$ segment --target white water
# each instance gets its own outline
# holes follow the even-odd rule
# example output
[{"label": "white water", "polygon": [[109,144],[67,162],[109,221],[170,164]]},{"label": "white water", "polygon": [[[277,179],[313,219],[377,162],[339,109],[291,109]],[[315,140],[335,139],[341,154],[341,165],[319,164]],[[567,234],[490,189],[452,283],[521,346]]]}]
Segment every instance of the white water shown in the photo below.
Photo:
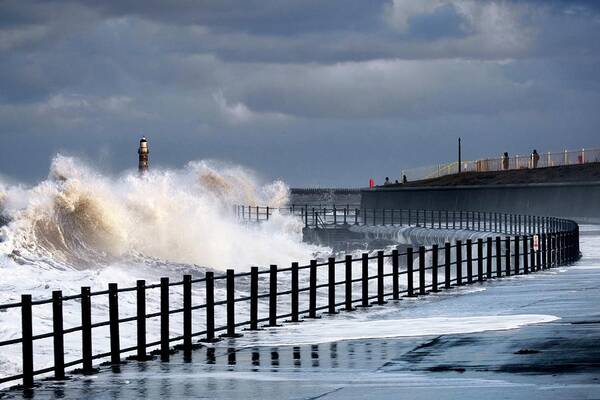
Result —
[{"label": "white water", "polygon": [[273,331],[278,334],[266,335],[246,336],[235,341],[237,347],[279,346],[326,343],[346,340],[388,338],[473,333],[494,330],[504,330],[515,329],[529,324],[546,323],[561,319],[555,316],[547,315],[523,314],[516,315],[471,316],[461,317],[438,317],[368,320],[363,317],[349,318],[334,321],[322,320],[312,321],[306,324],[294,325],[286,325]]},{"label": "white water", "polygon": [[[263,184],[253,173],[240,167],[205,161],[192,162],[180,170],[152,170],[143,177],[132,171],[115,177],[101,175],[77,159],[57,155],[53,161],[48,178],[33,186],[0,182],[0,214],[10,222],[0,229],[0,304],[19,301],[22,293],[32,294],[34,299],[49,298],[52,290],[62,290],[65,295],[78,293],[81,286],[91,286],[92,290],[104,290],[109,282],[116,282],[122,287],[135,285],[136,279],[145,279],[149,283],[156,283],[163,275],[179,281],[185,272],[199,276],[208,268],[223,271],[229,267],[243,272],[253,265],[288,265],[293,261],[307,261],[320,251],[328,250],[302,243],[301,221],[275,213],[268,223],[240,225],[232,213],[234,204],[283,206],[288,200],[289,189],[281,180]],[[0,340],[20,337],[20,317],[19,308],[0,313]],[[20,372],[20,345],[4,347],[0,355],[0,369],[2,376]],[[34,335],[52,331],[51,308],[37,305],[34,309]],[[51,365],[52,355],[52,341],[42,340],[35,343],[35,369]],[[80,325],[80,306],[76,300],[64,303],[65,328]],[[79,358],[80,334],[66,335],[66,359]],[[93,315],[95,321],[107,320],[106,296],[93,297]],[[124,293],[119,302],[121,316],[135,315],[135,298]],[[94,352],[106,351],[108,342],[95,343],[97,338],[107,338],[107,333],[98,328],[95,332]],[[157,293],[148,292],[148,313],[158,310]],[[123,326],[124,345],[133,336],[134,326]],[[181,332],[175,317],[173,335]],[[149,320],[148,332],[158,332]],[[198,287],[197,302],[204,295]],[[224,291],[217,287],[217,295]]]}]

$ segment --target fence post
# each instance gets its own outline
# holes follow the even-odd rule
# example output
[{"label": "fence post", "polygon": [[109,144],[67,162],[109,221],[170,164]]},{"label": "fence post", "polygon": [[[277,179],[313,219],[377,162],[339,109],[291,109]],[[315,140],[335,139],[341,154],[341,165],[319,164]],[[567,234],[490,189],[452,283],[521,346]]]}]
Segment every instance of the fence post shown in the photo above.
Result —
[{"label": "fence post", "polygon": [[91,306],[90,287],[81,287],[81,309],[82,331],[82,360],[83,364],[82,371],[85,374],[93,373],[92,360],[92,339],[91,316]]},{"label": "fence post", "polygon": [[363,253],[362,256],[362,302],[361,307],[370,307],[369,301],[368,296],[369,298],[368,265],[368,253]]},{"label": "fence post", "polygon": [[397,249],[393,249],[392,252],[392,293],[393,291],[392,298],[394,300],[399,300],[399,253]]},{"label": "fence post", "polygon": [[497,279],[502,277],[502,272],[501,267],[502,263],[501,244],[501,238],[500,236],[496,236],[495,241],[496,247],[495,251],[496,261],[496,275]]},{"label": "fence post", "polygon": [[353,260],[351,255],[346,255],[345,258],[345,311],[353,311],[354,309],[352,299],[352,264]]},{"label": "fence post", "polygon": [[146,302],[145,289],[145,280],[137,280],[136,285],[136,300],[137,312],[136,316],[137,344],[137,357],[138,361],[142,361],[146,360],[146,321],[145,306]]},{"label": "fence post", "polygon": [[432,247],[432,272],[431,270],[432,278],[432,292],[438,292],[438,246],[439,245],[435,244]]},{"label": "fence post", "polygon": [[384,251],[378,251],[377,256],[377,267],[378,265],[377,274],[377,300],[376,304],[381,305],[387,304],[384,300]]},{"label": "fence post", "polygon": [[293,262],[291,268],[292,268],[291,289],[291,322],[299,322],[299,266],[298,262]]},{"label": "fence post", "polygon": [[227,311],[226,315],[227,327],[227,333],[223,336],[231,338],[241,337],[241,334],[236,334],[235,329],[235,271],[232,269],[227,269],[226,274],[226,305]]},{"label": "fence post", "polygon": [[547,234],[543,233],[540,238],[541,246],[541,260],[542,258],[541,267],[542,269],[546,269],[548,268],[547,259],[547,251],[546,240]]},{"label": "fence post", "polygon": [[468,239],[466,244],[467,262],[467,281],[470,285],[473,281],[473,262],[472,247],[473,249],[472,240]]},{"label": "fence post", "polygon": [[528,245],[529,241],[527,236],[523,236],[523,266],[524,274],[529,274],[529,254]]},{"label": "fence post", "polygon": [[419,250],[419,295],[426,295],[425,280],[425,257],[426,259],[425,252],[425,247],[420,245]]},{"label": "fence post", "polygon": [[183,278],[183,340],[184,360],[189,362],[192,358],[192,275],[184,275]]},{"label": "fence post", "polygon": [[328,260],[328,314],[337,314],[335,304],[335,271],[336,261],[334,257],[329,257]]},{"label": "fence post", "polygon": [[355,220],[354,225],[358,225],[358,221],[359,209],[357,208],[355,208]]},{"label": "fence post", "polygon": [[270,265],[269,276],[269,325],[267,326],[273,327],[277,326],[277,265]]},{"label": "fence post", "polygon": [[63,321],[62,291],[58,290],[52,292],[53,327],[53,342],[54,364],[54,380],[65,380],[64,357],[64,344]]},{"label": "fence post", "polygon": [[462,241],[457,239],[456,244],[456,273],[457,285],[460,286],[462,285]]},{"label": "fence post", "polygon": [[118,287],[116,283],[108,283],[109,311],[109,320],[110,342],[111,364],[116,365],[120,363],[120,346],[119,323],[118,300]]},{"label": "fence post", "polygon": [[510,277],[511,273],[511,238],[512,237],[508,236],[505,239],[505,275]]},{"label": "fence post", "polygon": [[536,267],[536,253],[534,249],[534,240],[533,235],[531,235],[529,241],[530,239],[530,268],[531,272],[535,272],[537,270]]},{"label": "fence post", "polygon": [[520,272],[520,245],[521,237],[518,235],[514,237],[514,262],[515,266],[514,271],[515,275],[518,275]]},{"label": "fence post", "polygon": [[451,287],[451,245],[449,242],[445,242],[445,272],[444,270],[445,278],[445,288],[448,289]]},{"label": "fence post", "polygon": [[408,247],[407,250],[406,258],[407,262],[407,295],[408,297],[412,297],[414,296],[413,273],[413,251],[412,247]]},{"label": "fence post", "polygon": [[215,332],[214,303],[214,274],[211,270],[205,273],[206,297],[206,341],[210,342],[215,341]]},{"label": "fence post", "polygon": [[34,378],[33,351],[33,338],[32,315],[32,297],[28,294],[21,295],[21,314],[22,336],[22,364],[23,368],[22,372],[23,378],[23,385],[25,388],[29,388],[33,387]]},{"label": "fence post", "polygon": [[438,229],[441,229],[442,227],[442,217],[441,210],[438,210]]},{"label": "fence post", "polygon": [[164,277],[160,279],[160,321],[161,325],[160,344],[160,351],[161,361],[169,361],[170,354],[169,343],[169,277]]},{"label": "fence post", "polygon": [[477,280],[480,282],[484,281],[483,280],[483,240],[484,239],[480,238],[477,241]]},{"label": "fence post", "polygon": [[492,239],[493,238],[489,237],[486,240],[486,278],[488,279],[492,279]]},{"label": "fence post", "polygon": [[309,275],[309,313],[308,318],[317,318],[316,311],[316,299],[317,273],[316,260],[310,260]]},{"label": "fence post", "polygon": [[[250,273],[250,325],[249,330],[258,330],[258,270],[258,266],[252,266]],[[293,281],[293,270],[292,272],[292,283]]]}]

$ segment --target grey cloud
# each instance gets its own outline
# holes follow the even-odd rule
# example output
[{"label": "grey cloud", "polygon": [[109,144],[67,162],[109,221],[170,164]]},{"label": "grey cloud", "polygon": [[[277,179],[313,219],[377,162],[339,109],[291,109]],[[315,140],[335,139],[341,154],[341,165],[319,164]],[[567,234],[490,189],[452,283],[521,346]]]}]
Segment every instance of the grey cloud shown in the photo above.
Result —
[{"label": "grey cloud", "polygon": [[[497,154],[502,148],[515,153],[533,146],[540,148],[594,146],[600,121],[596,111],[600,90],[598,23],[600,9],[596,2],[522,1],[419,0],[410,4],[436,4],[411,12],[403,27],[390,23],[392,1],[183,1],[167,3],[160,1],[17,1],[0,2],[0,173],[33,179],[45,174],[49,158],[58,150],[98,161],[110,153],[112,170],[133,167],[136,137],[143,133],[151,137],[154,165],[181,165],[191,158],[220,158],[249,165],[268,177],[283,177],[292,184],[360,184],[371,176],[399,174],[399,169],[452,159],[455,137],[464,136],[466,155]],[[347,155],[359,153],[361,162],[345,162]]]}]

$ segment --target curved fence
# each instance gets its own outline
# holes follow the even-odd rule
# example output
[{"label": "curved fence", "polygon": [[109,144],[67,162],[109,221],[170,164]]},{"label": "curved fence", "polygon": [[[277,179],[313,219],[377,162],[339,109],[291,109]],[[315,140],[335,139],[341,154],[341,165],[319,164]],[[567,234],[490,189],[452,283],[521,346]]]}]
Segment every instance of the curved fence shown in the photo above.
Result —
[{"label": "curved fence", "polygon": [[483,211],[406,209],[356,208],[344,205],[329,207],[318,207],[293,205],[285,208],[276,208],[257,206],[234,206],[234,213],[239,220],[250,222],[268,221],[276,213],[300,218],[306,228],[319,228],[323,229],[348,226],[375,226],[422,227],[436,229],[465,229],[474,231],[491,232],[510,234],[526,234],[543,233],[564,229],[573,222],[569,220],[552,217],[492,212]]},{"label": "curved fence", "polygon": [[[532,273],[572,262],[579,257],[579,229],[576,223],[563,219],[490,213],[481,217],[481,213],[401,210],[385,210],[367,217],[368,212],[344,209],[340,223],[359,223],[367,224],[380,222],[400,223],[400,217],[408,224],[418,224],[451,229],[469,229],[510,234],[444,244],[386,253],[382,251],[373,254],[349,255],[339,259],[313,260],[303,265],[297,262],[285,267],[273,265],[263,269],[253,266],[249,272],[236,273],[232,268],[220,276],[209,270],[199,279],[185,274],[182,280],[174,282],[165,277],[155,284],[148,284],[140,279],[134,287],[119,288],[116,283],[109,283],[107,290],[91,292],[90,287],[82,287],[79,294],[64,297],[61,291],[53,291],[51,298],[33,299],[31,295],[23,294],[20,302],[0,305],[1,312],[19,311],[22,326],[21,337],[0,341],[0,348],[22,346],[22,373],[0,377],[0,384],[21,379],[24,387],[33,387],[35,376],[44,374],[58,380],[65,379],[67,368],[80,367],[79,372],[85,374],[95,373],[94,360],[109,359],[111,365],[119,365],[124,353],[133,353],[131,359],[144,360],[154,354],[167,362],[172,352],[171,344],[177,343],[187,361],[191,359],[195,339],[205,342],[215,341],[222,337],[238,337],[242,327],[256,331],[263,324],[272,328],[283,322],[296,323],[302,318],[316,318],[322,310],[332,315],[342,310],[350,312],[356,308],[384,304],[386,299],[397,300],[404,296],[422,296],[432,292],[506,276]],[[306,226],[338,224],[339,208],[317,212],[304,207],[292,207],[290,213],[304,219]],[[33,335],[33,309],[45,305],[52,305],[52,331]],[[52,339],[53,364],[39,369],[34,362],[36,343],[44,339]],[[81,325],[65,329],[63,322],[63,305],[67,302],[79,302],[81,309]],[[65,360],[65,335],[80,335],[79,358]],[[135,296],[136,314],[123,317],[119,312],[119,297],[128,294]],[[120,328],[127,323],[135,324],[135,346],[122,347]],[[250,220],[268,220],[276,212],[288,212],[265,207],[251,207]],[[101,352],[94,352],[98,329],[108,326],[109,348]],[[157,319],[160,323],[160,339],[148,342],[147,321]],[[105,319],[97,315],[92,320],[92,301],[107,304]],[[148,310],[146,301],[151,292],[159,295],[158,309]],[[182,317],[175,336],[170,334],[174,314]],[[202,329],[194,331],[192,320],[201,321]],[[235,211],[246,220],[247,212],[238,207]],[[222,318],[224,325],[216,324]]]}]

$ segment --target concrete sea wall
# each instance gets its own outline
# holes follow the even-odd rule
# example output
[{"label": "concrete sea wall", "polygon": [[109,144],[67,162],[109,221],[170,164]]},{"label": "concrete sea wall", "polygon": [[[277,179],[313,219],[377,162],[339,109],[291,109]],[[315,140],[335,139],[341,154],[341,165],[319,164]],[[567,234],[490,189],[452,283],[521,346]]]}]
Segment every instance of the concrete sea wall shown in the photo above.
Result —
[{"label": "concrete sea wall", "polygon": [[509,184],[505,185],[414,187],[403,187],[364,189],[362,193],[361,204],[362,208],[457,210],[468,210],[556,216],[573,219],[580,222],[587,222],[596,223],[600,222],[600,182],[586,182],[580,183]]}]

